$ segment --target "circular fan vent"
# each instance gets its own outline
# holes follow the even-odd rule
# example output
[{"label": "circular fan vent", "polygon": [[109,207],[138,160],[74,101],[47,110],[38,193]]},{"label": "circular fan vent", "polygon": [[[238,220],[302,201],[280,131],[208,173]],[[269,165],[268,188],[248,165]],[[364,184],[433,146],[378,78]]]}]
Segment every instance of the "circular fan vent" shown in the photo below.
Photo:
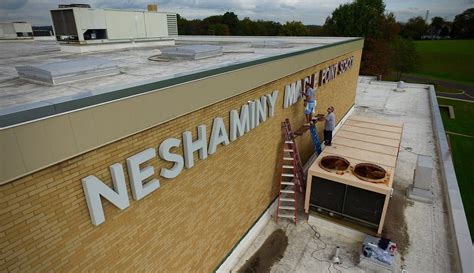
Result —
[{"label": "circular fan vent", "polygon": [[320,167],[330,172],[336,172],[345,171],[349,168],[350,164],[347,160],[341,157],[337,156],[326,156],[321,159],[319,163]]},{"label": "circular fan vent", "polygon": [[387,173],[383,168],[377,165],[369,163],[360,163],[355,166],[353,171],[355,176],[362,180],[377,183],[386,181],[383,179],[386,177]]}]

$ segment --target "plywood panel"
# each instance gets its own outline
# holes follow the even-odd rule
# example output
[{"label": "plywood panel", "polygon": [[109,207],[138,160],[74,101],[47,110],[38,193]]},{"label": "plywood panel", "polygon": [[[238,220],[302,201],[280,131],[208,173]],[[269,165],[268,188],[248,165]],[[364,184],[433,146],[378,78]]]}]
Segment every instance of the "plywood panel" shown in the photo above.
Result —
[{"label": "plywood panel", "polygon": [[371,143],[366,142],[361,140],[357,140],[346,138],[340,136],[336,136],[335,138],[334,136],[332,143],[337,144],[340,146],[346,146],[354,148],[358,148],[364,150],[380,153],[394,156],[398,156],[397,155],[399,151],[398,147],[394,147],[390,146]]},{"label": "plywood panel", "polygon": [[401,127],[397,127],[382,125],[371,123],[364,122],[353,120],[348,119],[345,123],[345,124],[357,127],[372,129],[383,131],[398,133],[400,133],[402,132],[402,128]]},{"label": "plywood panel", "polygon": [[388,166],[395,167],[396,165],[396,156],[392,156],[378,153],[345,146],[335,144],[329,147],[325,147],[328,152],[329,153],[344,156],[351,157],[356,159],[365,160],[366,162],[370,162],[376,164],[383,164]]},{"label": "plywood panel", "polygon": [[390,121],[373,118],[363,116],[355,115],[354,115],[350,117],[349,116],[348,120],[360,121],[370,123],[376,124],[389,126],[402,128],[404,123],[395,121]]},{"label": "plywood panel", "polygon": [[346,131],[359,133],[367,135],[376,136],[392,139],[396,140],[400,138],[398,133],[394,133],[376,130],[374,129],[370,129],[352,126],[350,125],[345,125],[340,129]]},{"label": "plywood panel", "polygon": [[350,139],[353,139],[358,140],[363,139],[365,142],[379,144],[398,148],[399,146],[400,141],[398,140],[389,139],[381,137],[371,136],[365,135],[363,134],[346,131],[339,130],[334,138],[338,136]]}]

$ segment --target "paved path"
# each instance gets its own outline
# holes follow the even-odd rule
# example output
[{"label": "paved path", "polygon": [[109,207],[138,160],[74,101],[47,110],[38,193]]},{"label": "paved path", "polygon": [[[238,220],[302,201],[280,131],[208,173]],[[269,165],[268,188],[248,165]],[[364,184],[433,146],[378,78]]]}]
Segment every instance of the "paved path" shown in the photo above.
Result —
[{"label": "paved path", "polygon": [[449,88],[458,89],[464,91],[464,92],[460,94],[452,93],[438,93],[445,97],[461,99],[467,100],[474,101],[474,86],[469,85],[465,84],[446,81],[442,80],[426,78],[425,77],[408,75],[403,75],[401,79],[407,82],[429,83],[433,83]]}]

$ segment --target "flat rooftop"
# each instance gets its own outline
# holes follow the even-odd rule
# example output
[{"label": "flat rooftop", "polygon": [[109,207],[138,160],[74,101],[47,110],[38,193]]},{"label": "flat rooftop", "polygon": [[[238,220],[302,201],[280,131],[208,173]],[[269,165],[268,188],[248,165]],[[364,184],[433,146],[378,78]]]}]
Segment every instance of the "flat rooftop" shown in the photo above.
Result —
[{"label": "flat rooftop", "polygon": [[[320,37],[316,38],[296,37],[235,37],[203,36],[186,36],[177,38],[176,45],[202,44],[211,45],[218,45],[222,47],[223,54],[219,56],[196,60],[152,60],[148,58],[161,54],[161,46],[131,48],[96,52],[80,53],[70,53],[61,51],[59,45],[54,41],[10,42],[0,42],[0,114],[10,113],[76,99],[107,93],[112,93],[125,88],[134,87],[195,74],[200,72],[213,70],[215,74],[273,60],[308,50],[347,42],[359,38],[342,38]],[[117,63],[121,74],[108,76],[51,86],[19,78],[15,67],[80,59],[83,58],[99,58],[113,61]]]},{"label": "flat rooftop", "polygon": [[[455,257],[455,240],[450,222],[449,209],[447,202],[447,191],[442,178],[441,167],[442,161],[437,150],[435,131],[432,121],[429,86],[418,84],[408,84],[404,92],[396,92],[397,83],[378,81],[368,77],[359,77],[355,108],[353,114],[356,115],[404,123],[401,145],[395,173],[393,195],[390,201],[383,233],[398,245],[397,267],[394,272],[400,272],[405,269],[409,272],[461,272]],[[235,264],[233,272],[242,267],[274,231],[281,228],[285,231],[289,243],[281,260],[272,265],[271,272],[376,272],[362,265],[358,265],[361,245],[351,234],[334,229],[334,226],[321,224],[314,227],[318,234],[311,227],[306,214],[300,212],[300,220],[296,226],[290,221],[281,220],[277,226],[273,216],[246,251]],[[411,200],[406,197],[406,190],[413,182],[413,176],[418,155],[427,155],[433,158],[434,175],[432,181],[433,203],[429,204]],[[330,261],[334,254],[336,245],[341,247],[340,257],[343,265],[333,265]]]}]

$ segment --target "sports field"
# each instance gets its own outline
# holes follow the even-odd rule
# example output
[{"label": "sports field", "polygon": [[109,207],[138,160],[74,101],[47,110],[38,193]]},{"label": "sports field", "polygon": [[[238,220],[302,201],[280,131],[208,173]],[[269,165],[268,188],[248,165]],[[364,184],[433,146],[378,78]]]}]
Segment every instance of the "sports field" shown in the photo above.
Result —
[{"label": "sports field", "polygon": [[474,185],[473,181],[474,153],[474,103],[438,98],[439,105],[450,105],[454,107],[455,119],[450,119],[448,112],[444,109],[440,109],[445,129],[447,132],[453,156],[454,165],[457,178],[470,231],[472,238],[474,235]]},{"label": "sports field", "polygon": [[418,71],[412,74],[429,78],[434,78],[474,85],[474,40],[445,40],[433,41],[429,41],[416,41],[415,44],[420,57]]}]

